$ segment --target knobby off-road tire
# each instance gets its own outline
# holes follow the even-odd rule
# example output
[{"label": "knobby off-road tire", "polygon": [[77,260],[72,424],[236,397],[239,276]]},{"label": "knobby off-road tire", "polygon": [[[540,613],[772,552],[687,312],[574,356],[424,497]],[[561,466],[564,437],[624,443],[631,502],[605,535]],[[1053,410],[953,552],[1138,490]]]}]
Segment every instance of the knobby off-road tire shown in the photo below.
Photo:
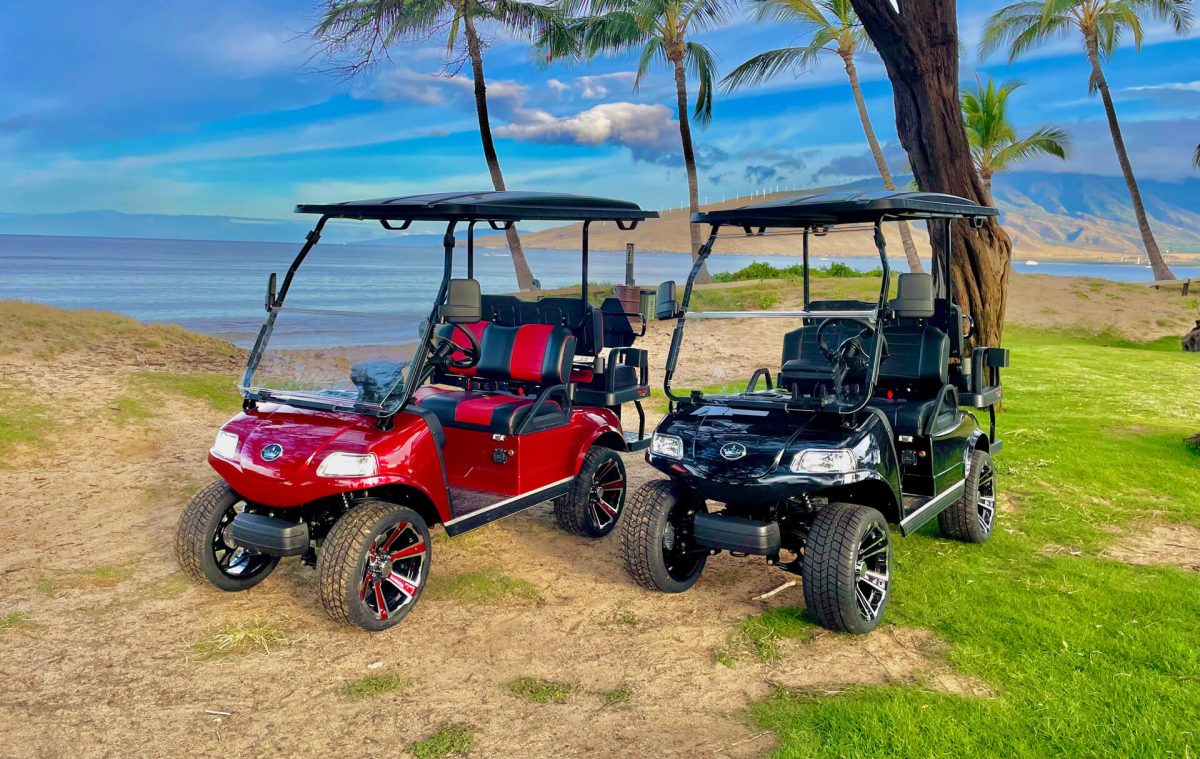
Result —
[{"label": "knobby off-road tire", "polygon": [[622,528],[622,557],[624,565],[631,578],[642,587],[670,593],[681,593],[692,587],[701,575],[708,557],[707,552],[688,552],[696,547],[693,541],[693,518],[696,511],[708,511],[704,501],[695,502],[681,495],[673,482],[668,480],[657,480],[645,484],[635,492],[628,505]]},{"label": "knobby off-road tire", "polygon": [[624,463],[620,455],[612,449],[596,446],[588,451],[570,492],[554,501],[554,512],[557,523],[566,532],[591,538],[601,538],[612,532],[620,520],[626,500],[627,482]]},{"label": "knobby off-road tire", "polygon": [[970,543],[984,543],[994,531],[996,508],[995,473],[989,452],[976,449],[970,454],[964,491],[962,497],[938,515],[938,521],[941,534],[947,538]]},{"label": "knobby off-road tire", "polygon": [[808,610],[823,627],[840,632],[863,634],[875,629],[881,621],[889,599],[892,556],[889,527],[883,515],[875,509],[851,504],[833,503],[820,510],[811,525],[802,561],[804,601]]},{"label": "knobby off-road tire", "polygon": [[217,479],[194,495],[181,514],[174,542],[174,552],[178,563],[185,574],[197,580],[205,581],[222,590],[230,592],[244,591],[263,581],[277,566],[280,557],[269,556],[233,546],[228,540],[228,531],[234,517],[246,503],[223,479]]},{"label": "knobby off-road tire", "polygon": [[374,631],[386,630],[402,621],[415,606],[425,586],[429,571],[431,554],[429,529],[424,519],[413,509],[385,501],[371,499],[360,502],[338,520],[328,534],[320,552],[317,570],[322,604],[332,619]]}]

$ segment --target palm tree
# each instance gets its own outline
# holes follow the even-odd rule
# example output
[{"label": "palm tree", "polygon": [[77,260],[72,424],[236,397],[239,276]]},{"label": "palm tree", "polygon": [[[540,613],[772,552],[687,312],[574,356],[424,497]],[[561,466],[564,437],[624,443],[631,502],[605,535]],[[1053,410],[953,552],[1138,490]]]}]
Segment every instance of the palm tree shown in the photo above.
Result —
[{"label": "palm tree", "polygon": [[[771,50],[753,57],[735,69],[722,81],[727,92],[745,85],[757,84],[786,71],[800,72],[817,64],[822,53],[836,55],[842,60],[871,153],[885,187],[895,191],[895,183],[878,141],[864,100],[855,62],[856,52],[872,49],[872,45],[849,0],[753,0],[757,21],[800,25],[806,41],[802,46]],[[904,251],[911,271],[923,271],[907,222],[901,222],[900,229]]]},{"label": "palm tree", "polygon": [[[699,212],[699,191],[691,125],[693,120],[703,128],[711,121],[714,83],[717,76],[716,58],[710,48],[689,36],[710,29],[728,18],[732,7],[730,0],[562,0],[561,8],[575,19],[568,27],[571,33],[545,46],[551,59],[569,55],[589,59],[603,52],[616,53],[638,50],[640,54],[634,88],[636,93],[651,64],[657,61],[670,67],[674,75],[681,145],[688,184],[690,211]],[[690,224],[690,241],[693,260],[701,247],[701,232],[697,225]],[[688,74],[699,80],[695,108],[689,108]],[[709,282],[710,278],[706,266],[696,281]]]},{"label": "palm tree", "polygon": [[[471,68],[476,109],[484,156],[495,190],[504,191],[506,186],[493,139],[488,107],[484,66],[485,40],[480,36],[479,25],[493,24],[530,37],[553,34],[547,31],[559,24],[560,14],[551,6],[517,0],[320,0],[320,20],[310,32],[320,44],[322,54],[336,60],[349,56],[349,60],[337,67],[344,74],[355,75],[379,63],[394,45],[423,40],[440,33],[447,33],[447,53],[459,63],[468,61]],[[525,290],[534,288],[534,277],[525,257],[519,236],[513,227],[506,232],[519,288]]]},{"label": "palm tree", "polygon": [[1003,46],[1008,46],[1010,63],[1039,44],[1053,38],[1062,38],[1076,32],[1081,36],[1091,68],[1089,87],[1092,92],[1100,91],[1117,157],[1125,179],[1139,228],[1155,279],[1173,279],[1174,275],[1164,261],[1151,229],[1122,135],[1110,90],[1102,68],[1102,60],[1111,57],[1125,34],[1132,34],[1135,49],[1139,49],[1144,35],[1143,17],[1170,22],[1177,33],[1185,33],[1191,25],[1190,0],[1025,0],[1003,8],[992,15],[985,29],[980,45],[981,57]]},{"label": "palm tree", "polygon": [[1071,139],[1064,130],[1051,126],[1040,127],[1027,137],[1018,139],[1014,128],[1007,118],[1008,97],[1024,83],[1014,81],[997,86],[990,76],[986,84],[979,82],[974,90],[962,94],[962,108],[966,131],[975,167],[983,184],[987,202],[992,203],[991,185],[994,174],[1004,171],[1011,165],[1041,155],[1051,155],[1066,160]]}]

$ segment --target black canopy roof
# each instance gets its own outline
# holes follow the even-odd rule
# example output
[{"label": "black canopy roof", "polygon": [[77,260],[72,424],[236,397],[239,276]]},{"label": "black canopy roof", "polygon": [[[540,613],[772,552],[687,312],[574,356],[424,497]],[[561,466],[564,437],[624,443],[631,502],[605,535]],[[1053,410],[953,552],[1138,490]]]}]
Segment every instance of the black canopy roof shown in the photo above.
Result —
[{"label": "black canopy roof", "polygon": [[996,216],[997,210],[957,196],[935,193],[913,192],[842,192],[779,199],[738,208],[695,214],[692,219],[694,223],[760,227],[786,227],[831,226],[842,224],[872,222],[883,219],[915,219]]},{"label": "black canopy roof", "polygon": [[296,206],[296,213],[318,214],[334,218],[398,221],[450,221],[459,219],[501,222],[531,220],[586,221],[638,221],[659,216],[657,212],[643,210],[633,202],[566,194],[530,192],[479,192],[475,193],[442,193],[346,202],[325,205],[303,204]]}]

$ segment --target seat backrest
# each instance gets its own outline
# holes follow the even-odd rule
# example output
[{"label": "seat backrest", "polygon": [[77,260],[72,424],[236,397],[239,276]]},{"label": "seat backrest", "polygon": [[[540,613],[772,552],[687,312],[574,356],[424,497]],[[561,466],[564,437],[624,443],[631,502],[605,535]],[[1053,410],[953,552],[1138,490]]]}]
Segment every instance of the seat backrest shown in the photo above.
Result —
[{"label": "seat backrest", "polygon": [[483,318],[501,326],[515,327],[529,325],[566,326],[576,338],[576,349],[579,355],[596,356],[604,348],[602,330],[597,325],[603,325],[598,313],[590,305],[586,306],[580,298],[548,297],[534,302],[507,295],[483,295]]},{"label": "seat backrest", "polygon": [[[492,323],[486,320],[474,323],[461,325],[442,325],[438,328],[439,334],[450,337],[456,344],[462,347],[472,347],[472,343],[462,332],[468,331],[475,336],[477,342],[482,346],[483,336]],[[450,367],[445,370],[446,374],[462,377],[475,377],[477,367],[463,369]],[[452,355],[453,360],[461,360],[465,358],[465,354],[455,351]]]},{"label": "seat backrest", "polygon": [[[832,365],[821,352],[817,340],[819,324],[801,327],[785,334],[783,342],[783,350],[781,364],[792,362],[793,368],[802,368],[807,371],[823,371],[832,369]],[[864,329],[863,325],[844,320],[832,322],[826,329],[825,342],[828,347],[835,348],[844,341],[861,333]],[[799,366],[796,362],[800,362],[803,366]]]},{"label": "seat backrest", "polygon": [[935,393],[948,383],[949,339],[944,331],[928,326],[896,325],[885,327],[883,333],[886,341],[887,353],[880,366],[878,385],[885,388],[914,391],[923,395]]},{"label": "seat backrest", "polygon": [[932,317],[935,312],[933,279],[931,275],[923,273],[905,273],[898,276],[897,297],[889,302],[889,309],[897,319],[926,319]]},{"label": "seat backrest", "polygon": [[568,381],[575,352],[576,338],[567,327],[537,324],[510,327],[491,323],[483,333],[480,359],[474,370],[477,378],[511,382],[521,382],[543,385],[563,384]]}]

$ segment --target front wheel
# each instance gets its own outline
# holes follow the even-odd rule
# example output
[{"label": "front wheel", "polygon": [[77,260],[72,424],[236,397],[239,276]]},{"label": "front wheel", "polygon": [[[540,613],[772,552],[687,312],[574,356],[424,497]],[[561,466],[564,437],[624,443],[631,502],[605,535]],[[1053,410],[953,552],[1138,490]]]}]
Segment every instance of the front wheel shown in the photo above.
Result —
[{"label": "front wheel", "polygon": [[421,595],[429,573],[430,555],[430,536],[426,522],[417,512],[407,507],[380,500],[367,500],[359,503],[336,522],[326,538],[318,559],[318,576],[322,604],[332,619],[361,627],[369,631],[380,631],[398,624],[413,608]]},{"label": "front wheel", "polygon": [[693,586],[703,571],[708,557],[708,551],[697,546],[693,540],[695,512],[707,510],[705,503],[682,494],[671,480],[659,480],[647,483],[637,490],[630,501],[622,533],[622,558],[626,569],[633,580],[643,587],[670,593],[684,592]]},{"label": "front wheel", "polygon": [[189,502],[181,515],[175,539],[174,550],[177,561],[185,573],[196,580],[205,580],[221,590],[232,592],[244,591],[263,581],[277,566],[280,558],[263,554],[232,544],[230,534],[234,518],[246,509],[247,503],[222,479],[218,479],[197,493]]},{"label": "front wheel", "polygon": [[821,509],[813,520],[804,549],[802,565],[804,601],[808,610],[823,627],[840,632],[864,634],[876,628],[881,621],[890,596],[892,561],[889,526],[881,513],[872,508],[835,502]]},{"label": "front wheel", "polygon": [[597,446],[588,451],[570,492],[554,501],[554,511],[557,523],[566,532],[598,539],[607,535],[616,527],[625,504],[627,485],[624,463],[620,455],[614,450]]},{"label": "front wheel", "polygon": [[938,517],[940,533],[945,537],[969,543],[983,543],[990,537],[994,529],[996,510],[995,474],[990,454],[986,451],[976,449],[972,451],[969,459],[964,491],[960,499],[941,512]]}]

